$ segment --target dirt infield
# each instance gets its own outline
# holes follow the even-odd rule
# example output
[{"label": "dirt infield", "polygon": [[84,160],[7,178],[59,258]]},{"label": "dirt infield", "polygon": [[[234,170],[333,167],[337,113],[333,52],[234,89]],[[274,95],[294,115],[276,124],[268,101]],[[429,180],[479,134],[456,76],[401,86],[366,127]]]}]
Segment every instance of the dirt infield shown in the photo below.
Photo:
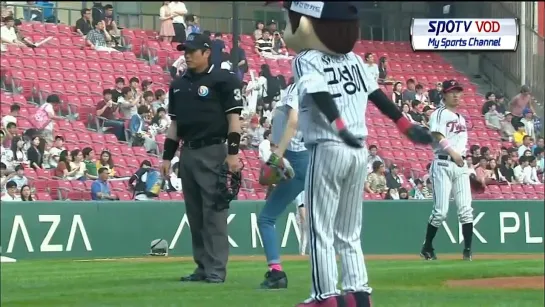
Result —
[{"label": "dirt infield", "polygon": [[[75,260],[85,262],[102,261],[125,262],[176,262],[193,261],[192,257],[171,257],[149,256],[144,257],[118,258],[89,259],[85,260]],[[544,259],[544,254],[477,254],[473,256],[475,260],[516,260],[539,259]],[[370,261],[377,260],[400,260],[417,260],[421,258],[417,255],[405,254],[403,255],[366,255],[365,259]],[[231,261],[263,261],[265,260],[264,256],[232,256],[228,259]],[[309,256],[291,255],[283,255],[282,260],[289,261],[306,260]],[[452,260],[461,259],[461,254],[442,254],[439,259]]]},{"label": "dirt infield", "polygon": [[535,276],[533,277],[509,277],[487,278],[483,279],[461,280],[450,280],[446,282],[446,285],[450,287],[480,288],[508,289],[523,289],[544,290],[544,276]]}]

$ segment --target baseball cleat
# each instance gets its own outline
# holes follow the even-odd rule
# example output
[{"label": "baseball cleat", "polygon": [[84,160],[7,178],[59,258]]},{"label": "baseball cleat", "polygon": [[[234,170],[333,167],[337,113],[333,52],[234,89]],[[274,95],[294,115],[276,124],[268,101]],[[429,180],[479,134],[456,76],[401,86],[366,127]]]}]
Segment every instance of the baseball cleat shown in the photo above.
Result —
[{"label": "baseball cleat", "polygon": [[433,248],[430,247],[430,248],[423,246],[421,250],[420,255],[424,260],[437,260],[437,257],[435,253]]},{"label": "baseball cleat", "polygon": [[287,276],[284,271],[273,270],[269,271],[265,274],[265,279],[260,285],[261,289],[284,289],[288,287],[288,281]]},{"label": "baseball cleat", "polygon": [[206,276],[199,274],[189,274],[191,275],[184,276],[180,278],[180,281],[185,282],[199,282],[204,281],[206,280]]},{"label": "baseball cleat", "polygon": [[345,300],[343,296],[334,296],[326,299],[322,301],[319,301],[313,300],[309,302],[304,302],[297,305],[295,306],[298,307],[358,307],[360,306],[352,305],[347,305]]},{"label": "baseball cleat", "polygon": [[371,294],[366,292],[349,292],[344,295],[346,304],[346,307],[370,307],[372,306],[371,301],[371,297],[370,299]]},{"label": "baseball cleat", "polygon": [[472,254],[471,249],[464,249],[463,252],[463,260],[468,261],[472,261]]}]

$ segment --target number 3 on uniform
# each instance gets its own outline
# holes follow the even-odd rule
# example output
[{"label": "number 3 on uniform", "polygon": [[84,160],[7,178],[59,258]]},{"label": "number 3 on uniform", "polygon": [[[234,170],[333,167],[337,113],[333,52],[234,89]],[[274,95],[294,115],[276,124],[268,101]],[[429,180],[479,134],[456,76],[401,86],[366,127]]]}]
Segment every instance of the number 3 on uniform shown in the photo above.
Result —
[{"label": "number 3 on uniform", "polygon": [[234,96],[234,98],[237,102],[238,101],[242,100],[242,97],[241,90],[237,88],[236,89],[235,88],[233,92]]}]

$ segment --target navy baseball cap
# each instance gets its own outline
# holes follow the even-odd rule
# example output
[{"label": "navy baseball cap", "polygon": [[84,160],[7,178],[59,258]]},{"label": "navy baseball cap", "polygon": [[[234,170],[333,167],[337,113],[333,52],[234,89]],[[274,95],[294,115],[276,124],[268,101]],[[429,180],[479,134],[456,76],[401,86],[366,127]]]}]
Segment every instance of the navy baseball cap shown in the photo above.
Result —
[{"label": "navy baseball cap", "polygon": [[210,49],[211,43],[210,38],[202,34],[196,33],[192,33],[187,36],[185,43],[184,41],[184,43],[177,46],[177,50],[180,51],[191,50],[195,50]]},{"label": "navy baseball cap", "polygon": [[[283,7],[290,11],[296,12],[300,14],[318,19],[335,20],[358,20],[358,9],[355,3],[350,1],[283,1]],[[279,1],[266,1],[266,4],[268,4]]]},{"label": "navy baseball cap", "polygon": [[455,80],[447,80],[442,83],[443,92],[446,93],[450,91],[455,90],[463,91],[463,87]]}]

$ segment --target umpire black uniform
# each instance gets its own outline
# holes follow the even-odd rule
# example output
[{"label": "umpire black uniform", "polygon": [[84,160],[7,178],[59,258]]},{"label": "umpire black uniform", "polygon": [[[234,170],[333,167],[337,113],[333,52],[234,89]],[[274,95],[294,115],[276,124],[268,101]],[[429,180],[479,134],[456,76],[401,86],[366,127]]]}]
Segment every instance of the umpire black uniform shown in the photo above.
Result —
[{"label": "umpire black uniform", "polygon": [[185,52],[188,69],[186,73],[172,82],[170,87],[168,112],[172,120],[171,129],[174,125],[177,134],[173,135],[172,128],[167,135],[163,159],[167,161],[171,160],[180,139],[183,141],[179,166],[179,173],[182,183],[186,209],[192,237],[193,256],[197,266],[193,274],[183,277],[181,281],[205,281],[219,284],[225,280],[229,249],[227,226],[229,199],[225,199],[219,191],[217,186],[222,171],[227,167],[232,171],[236,171],[235,162],[238,166],[238,147],[240,140],[240,126],[239,117],[242,109],[241,84],[235,75],[226,70],[214,69],[209,60],[211,44],[209,38],[199,34],[190,34],[182,48]]}]

